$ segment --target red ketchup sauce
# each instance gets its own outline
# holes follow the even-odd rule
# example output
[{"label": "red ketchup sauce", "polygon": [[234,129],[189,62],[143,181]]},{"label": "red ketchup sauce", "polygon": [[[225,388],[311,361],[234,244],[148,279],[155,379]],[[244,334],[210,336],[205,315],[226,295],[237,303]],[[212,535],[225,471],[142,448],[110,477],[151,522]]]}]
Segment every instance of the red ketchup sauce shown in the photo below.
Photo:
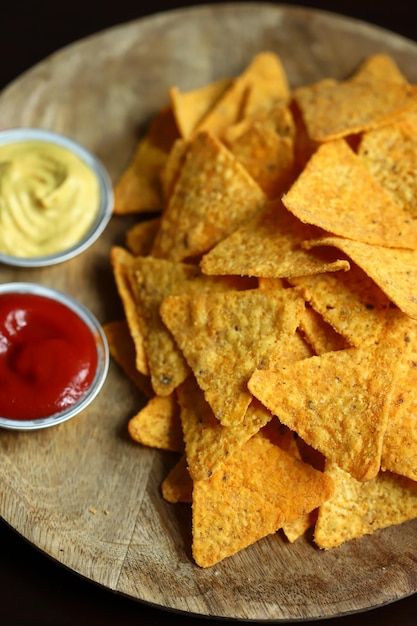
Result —
[{"label": "red ketchup sauce", "polygon": [[0,416],[15,420],[32,420],[52,415],[70,407],[86,394],[94,379],[98,363],[97,349],[93,333],[82,319],[74,312],[61,303],[43,296],[26,293],[0,293]]}]

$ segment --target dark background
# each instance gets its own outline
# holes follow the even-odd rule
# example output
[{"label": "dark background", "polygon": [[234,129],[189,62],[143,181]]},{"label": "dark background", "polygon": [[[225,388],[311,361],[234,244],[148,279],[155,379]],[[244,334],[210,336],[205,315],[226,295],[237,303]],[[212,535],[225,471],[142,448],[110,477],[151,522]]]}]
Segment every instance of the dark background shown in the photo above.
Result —
[{"label": "dark background", "polygon": [[[59,566],[15,534],[4,522],[0,522],[0,626],[100,626],[167,625],[222,626],[230,621],[197,619],[155,609],[100,588]],[[188,6],[189,2],[163,2],[132,0],[77,0],[68,1],[50,0],[0,0],[0,89],[38,62],[57,50],[77,40],[109,27],[164,10]],[[390,2],[363,0],[310,2],[306,0],[297,4],[335,12],[375,24],[417,41],[417,4],[414,0]],[[413,596],[386,607],[363,614],[309,623],[323,626],[414,626],[417,622],[417,597]],[[195,1],[194,5],[204,3]]]}]

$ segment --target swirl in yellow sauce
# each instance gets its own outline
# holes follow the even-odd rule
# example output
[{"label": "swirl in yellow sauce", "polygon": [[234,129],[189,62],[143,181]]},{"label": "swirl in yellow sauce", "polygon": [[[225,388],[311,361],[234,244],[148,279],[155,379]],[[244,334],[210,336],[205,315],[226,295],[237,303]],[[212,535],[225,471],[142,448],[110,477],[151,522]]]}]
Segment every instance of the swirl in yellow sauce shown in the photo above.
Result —
[{"label": "swirl in yellow sauce", "polygon": [[99,210],[100,192],[98,180],[92,169],[79,157],[66,148],[56,144],[36,140],[0,145],[0,251],[14,256],[25,257],[36,257],[49,255],[63,251],[78,243],[87,233],[96,219]]}]

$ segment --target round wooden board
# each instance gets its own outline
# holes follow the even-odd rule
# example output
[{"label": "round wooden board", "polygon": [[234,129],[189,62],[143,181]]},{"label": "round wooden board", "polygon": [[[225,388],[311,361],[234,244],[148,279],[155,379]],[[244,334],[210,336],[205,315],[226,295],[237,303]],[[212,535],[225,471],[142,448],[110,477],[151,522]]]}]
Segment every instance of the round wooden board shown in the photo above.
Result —
[{"label": "round wooden board", "polygon": [[[0,515],[33,545],[75,572],[107,588],[156,606],[194,614],[246,620],[286,621],[335,616],[366,609],[393,601],[417,591],[417,520],[347,544],[330,552],[319,552],[306,537],[289,546],[278,532],[208,570],[200,569],[192,562],[189,506],[165,504],[160,494],[161,481],[176,459],[171,455],[137,446],[127,435],[127,420],[143,405],[143,399],[113,363],[103,391],[90,408],[73,420],[49,430],[29,433],[0,432]],[[271,49],[281,56],[293,86],[331,76],[343,79],[370,53],[389,52],[410,80],[417,83],[417,45],[384,30],[331,14],[280,5],[255,3],[205,6],[174,11],[116,27],[60,50],[13,83],[0,96],[0,128],[32,126],[59,130],[84,144],[102,158],[114,181],[129,159],[141,131],[152,115],[167,102],[167,90],[173,83],[184,89],[200,86],[214,79],[239,73],[257,51]],[[72,294],[89,307],[102,323],[120,318],[122,314],[109,263],[110,246],[124,243],[124,234],[133,218],[114,218],[102,238],[82,256],[59,266],[35,270],[0,268],[0,281],[30,280],[53,286]]]}]

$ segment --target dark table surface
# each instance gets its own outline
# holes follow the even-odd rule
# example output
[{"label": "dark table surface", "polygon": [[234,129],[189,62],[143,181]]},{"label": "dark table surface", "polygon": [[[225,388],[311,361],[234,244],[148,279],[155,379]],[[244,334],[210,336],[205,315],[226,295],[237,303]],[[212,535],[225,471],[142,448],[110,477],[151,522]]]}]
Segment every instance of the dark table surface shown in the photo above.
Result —
[{"label": "dark table surface", "polygon": [[[0,624],[6,626],[107,626],[111,625],[124,626],[151,624],[157,626],[180,624],[221,626],[225,620],[211,620],[189,617],[147,606],[99,587],[54,562],[20,537],[5,522],[0,521]],[[114,0],[110,3],[100,0],[14,0],[9,3],[2,2],[0,12],[0,89],[45,57],[66,45],[111,26],[167,9],[171,9],[201,2],[146,2],[139,0]],[[410,0],[385,3],[372,0],[325,0],[313,2],[305,1],[297,4],[333,11],[378,25],[417,41],[417,4]],[[320,626],[414,626],[417,622],[417,595],[389,605],[359,614],[308,623]],[[287,0],[286,4],[296,4]]]}]

